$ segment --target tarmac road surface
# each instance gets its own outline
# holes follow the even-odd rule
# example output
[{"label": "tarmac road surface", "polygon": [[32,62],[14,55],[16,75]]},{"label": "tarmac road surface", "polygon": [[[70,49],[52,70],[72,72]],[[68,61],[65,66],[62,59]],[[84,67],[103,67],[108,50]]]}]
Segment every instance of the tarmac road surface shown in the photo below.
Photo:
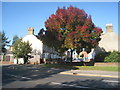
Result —
[{"label": "tarmac road surface", "polygon": [[83,73],[83,76],[81,71],[81,75],[76,75],[76,74],[74,71],[73,74],[63,74],[63,72],[71,72],[71,70],[66,69],[62,69],[50,68],[42,67],[42,65],[4,65],[6,66],[2,66],[2,88],[18,88],[16,89],[23,88],[77,88],[88,89],[97,90],[110,89],[114,89],[119,90],[119,86],[118,88],[119,83],[118,78],[110,77],[105,77],[93,76],[85,75],[85,77]]}]

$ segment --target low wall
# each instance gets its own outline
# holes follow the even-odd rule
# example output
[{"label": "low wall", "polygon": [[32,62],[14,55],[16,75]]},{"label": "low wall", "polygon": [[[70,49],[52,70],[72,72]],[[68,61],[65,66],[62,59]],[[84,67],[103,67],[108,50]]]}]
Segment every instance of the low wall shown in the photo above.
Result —
[{"label": "low wall", "polygon": [[0,63],[1,64],[15,64],[13,62],[3,61],[1,62]]}]

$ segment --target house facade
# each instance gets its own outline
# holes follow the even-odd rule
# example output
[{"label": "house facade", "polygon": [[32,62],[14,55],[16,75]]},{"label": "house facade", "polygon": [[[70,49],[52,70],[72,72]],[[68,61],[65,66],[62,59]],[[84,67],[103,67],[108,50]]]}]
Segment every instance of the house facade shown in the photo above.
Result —
[{"label": "house facade", "polygon": [[33,57],[29,58],[30,63],[40,63],[40,59],[42,59],[43,51],[43,45],[42,41],[37,38],[34,34],[34,28],[33,27],[29,27],[28,30],[28,35],[27,35],[24,37],[23,37],[22,41],[27,42],[28,41],[31,45],[32,51],[29,55]]},{"label": "house facade", "polygon": [[101,40],[100,40],[98,45],[96,49],[95,48],[96,52],[102,52],[100,51],[104,52],[115,51],[120,51],[119,43],[120,37],[119,35],[115,33],[113,29],[113,25],[111,24],[106,24],[106,32],[105,33],[101,35]]}]

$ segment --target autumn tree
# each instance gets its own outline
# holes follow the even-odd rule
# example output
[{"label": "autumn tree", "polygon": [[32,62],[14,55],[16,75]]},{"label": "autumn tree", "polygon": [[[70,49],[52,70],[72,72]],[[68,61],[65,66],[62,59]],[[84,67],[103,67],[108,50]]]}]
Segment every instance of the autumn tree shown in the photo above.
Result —
[{"label": "autumn tree", "polygon": [[[85,11],[80,9],[76,7],[71,6],[67,8],[66,7],[60,8],[57,9],[55,14],[52,14],[45,22],[46,32],[48,32],[44,35],[47,36],[46,38],[50,39],[50,37],[53,37],[51,41],[54,45],[53,46],[57,45],[59,48],[59,50],[65,50],[65,48],[70,49],[71,49],[71,54],[74,49],[80,50],[78,49],[85,47],[83,48],[88,48],[90,49],[98,45],[99,39],[100,41],[100,36],[102,32],[102,29],[98,27],[96,27],[92,21],[91,16],[86,13]],[[57,42],[54,41],[57,40]],[[49,35],[46,34],[48,33]],[[72,62],[72,59],[71,60]]]}]

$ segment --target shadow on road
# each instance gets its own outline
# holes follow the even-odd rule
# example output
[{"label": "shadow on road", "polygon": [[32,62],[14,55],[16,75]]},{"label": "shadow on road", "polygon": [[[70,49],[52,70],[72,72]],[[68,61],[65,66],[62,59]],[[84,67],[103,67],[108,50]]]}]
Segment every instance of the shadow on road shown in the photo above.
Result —
[{"label": "shadow on road", "polygon": [[7,66],[2,66],[2,82],[3,86],[12,82],[17,81],[25,81],[36,80],[46,78],[51,77],[51,75],[57,74],[63,71],[67,71],[65,69],[61,69],[49,68],[44,67],[41,65],[9,65]]},{"label": "shadow on road", "polygon": [[116,90],[120,90],[119,89],[118,83],[114,84],[115,83],[108,83],[101,80],[103,79],[97,80],[91,80],[87,79],[89,80],[83,80],[85,81],[76,80],[71,82],[67,82],[52,84],[50,81],[49,83],[36,85],[37,86],[33,88],[43,88],[47,87],[52,88],[78,88],[86,90],[114,90],[112,89]]}]

